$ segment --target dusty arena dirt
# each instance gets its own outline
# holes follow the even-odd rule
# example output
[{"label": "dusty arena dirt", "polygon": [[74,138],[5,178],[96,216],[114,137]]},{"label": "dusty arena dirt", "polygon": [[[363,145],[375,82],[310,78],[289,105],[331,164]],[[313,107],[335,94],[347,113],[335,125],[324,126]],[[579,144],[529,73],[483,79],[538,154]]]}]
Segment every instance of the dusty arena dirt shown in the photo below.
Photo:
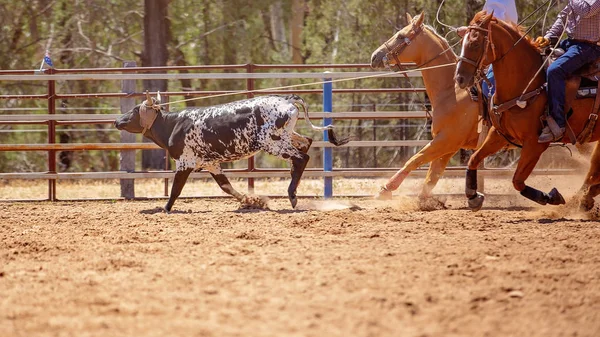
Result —
[{"label": "dusty arena dirt", "polygon": [[178,200],[171,215],[160,212],[165,200],[0,203],[0,336],[309,336],[600,336],[600,224],[594,219],[559,208],[536,208],[486,200],[486,208],[476,214],[462,208],[465,201],[447,202],[448,210],[420,211],[411,197],[389,201],[300,199],[297,210],[292,210],[287,199],[270,200],[270,210],[243,209],[230,198],[205,200],[197,199]]}]

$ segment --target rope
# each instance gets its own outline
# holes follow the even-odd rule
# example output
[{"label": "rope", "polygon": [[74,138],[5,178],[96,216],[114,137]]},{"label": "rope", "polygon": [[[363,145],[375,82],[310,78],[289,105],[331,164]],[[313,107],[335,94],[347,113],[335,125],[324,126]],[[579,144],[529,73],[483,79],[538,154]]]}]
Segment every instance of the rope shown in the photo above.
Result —
[{"label": "rope", "polygon": [[458,29],[454,27],[443,23],[439,18],[439,14],[443,5],[445,1],[446,0],[442,0],[440,4],[436,13],[436,21],[441,25],[449,29],[451,30],[449,31],[455,31]]},{"label": "rope", "polygon": [[321,85],[327,83],[335,83],[347,81],[351,81],[363,79],[383,77],[388,77],[393,75],[404,74],[415,71],[419,71],[442,68],[455,65],[455,63],[449,63],[445,64],[426,67],[418,68],[410,70],[398,71],[386,73],[361,76],[349,78],[326,80],[315,82],[268,88],[252,90],[247,90],[235,92],[211,95],[169,102],[159,104],[159,106],[163,106],[172,104],[204,99],[237,95],[242,94],[255,93],[294,88],[315,85]]},{"label": "rope", "polygon": [[[522,101],[521,100],[523,96],[526,92],[529,87],[543,68],[547,62],[550,58],[550,54],[548,57],[546,57],[539,68],[533,76],[523,91],[518,102],[517,103],[521,108],[525,108],[526,102]],[[567,15],[563,24],[563,32],[569,21],[569,15]],[[557,47],[561,40],[560,41],[560,37],[553,47],[554,50]],[[549,6],[548,9],[549,11]]]}]

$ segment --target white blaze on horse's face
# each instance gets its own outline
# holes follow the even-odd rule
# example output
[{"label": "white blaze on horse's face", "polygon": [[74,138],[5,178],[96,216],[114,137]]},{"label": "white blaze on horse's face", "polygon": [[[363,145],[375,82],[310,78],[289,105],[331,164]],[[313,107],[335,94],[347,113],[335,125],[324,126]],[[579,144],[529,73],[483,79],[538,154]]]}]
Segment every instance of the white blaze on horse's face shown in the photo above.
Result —
[{"label": "white blaze on horse's face", "polygon": [[[469,36],[469,31],[467,31],[463,38],[461,49],[461,53],[460,56],[462,59],[465,55],[465,50],[466,46]],[[462,61],[459,61],[459,65],[460,63]]]},{"label": "white blaze on horse's face", "polygon": [[470,30],[467,30],[463,38],[461,49],[461,53],[457,65],[456,69],[455,80],[459,87],[463,89],[473,84],[474,74],[467,74],[464,68],[464,64],[466,63],[462,60],[466,58],[465,53],[466,48],[469,41],[470,35]]}]

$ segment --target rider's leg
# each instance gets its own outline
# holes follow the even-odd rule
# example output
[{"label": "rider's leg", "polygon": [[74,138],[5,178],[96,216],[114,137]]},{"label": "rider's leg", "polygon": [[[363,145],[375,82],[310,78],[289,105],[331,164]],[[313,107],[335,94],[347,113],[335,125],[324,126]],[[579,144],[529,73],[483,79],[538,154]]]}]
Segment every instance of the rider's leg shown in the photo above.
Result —
[{"label": "rider's leg", "polygon": [[486,97],[490,97],[494,94],[495,90],[495,80],[492,65],[490,65],[487,71],[486,76],[488,80],[491,85],[491,89],[488,85],[488,82],[484,80],[481,84],[482,92],[482,94],[488,96]]},{"label": "rider's leg", "polygon": [[565,53],[549,66],[547,73],[547,88],[549,99],[549,109],[550,115],[556,122],[561,130],[560,134],[552,134],[548,128],[545,128],[539,139],[539,143],[548,142],[562,138],[566,123],[564,107],[565,103],[565,91],[566,79],[576,71],[590,62],[600,58],[600,47],[592,44],[568,39],[561,42],[561,47],[565,49]]}]

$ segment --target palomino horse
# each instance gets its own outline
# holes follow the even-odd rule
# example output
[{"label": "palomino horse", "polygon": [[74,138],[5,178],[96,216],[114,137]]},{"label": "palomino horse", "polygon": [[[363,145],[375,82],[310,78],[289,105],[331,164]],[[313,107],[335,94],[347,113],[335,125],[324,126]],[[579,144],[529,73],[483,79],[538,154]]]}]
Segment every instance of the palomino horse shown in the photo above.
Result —
[{"label": "palomino horse", "polygon": [[392,191],[397,189],[410,172],[425,164],[432,162],[428,171],[423,188],[419,196],[423,198],[429,197],[452,156],[460,149],[473,149],[477,147],[478,141],[478,134],[477,129],[479,108],[478,103],[473,101],[467,91],[461,89],[455,84],[454,79],[457,57],[444,38],[439,35],[430,27],[423,24],[424,15],[422,13],[414,18],[407,14],[409,24],[403,28],[373,52],[371,62],[372,68],[381,68],[385,66],[399,67],[401,62],[406,63],[411,62],[428,67],[437,65],[452,64],[451,66],[422,70],[422,76],[432,107],[432,125],[431,129],[433,140],[407,161],[403,167],[381,188],[378,198],[383,199],[391,199]]},{"label": "palomino horse", "polygon": [[[504,22],[493,17],[493,13],[478,12],[472,21],[463,40],[462,50],[455,79],[461,88],[467,88],[477,81],[483,69],[489,64],[493,65],[497,88],[490,114],[492,127],[483,144],[470,158],[466,175],[466,195],[469,199],[469,207],[475,211],[480,209],[484,200],[483,195],[477,191],[477,167],[484,158],[510,143],[523,147],[512,182],[514,187],[525,197],[542,205],[549,204],[556,205],[566,203],[555,187],[548,194],[526,185],[525,181],[531,173],[541,155],[548,147],[549,143],[538,143],[538,136],[543,125],[540,119],[544,112],[547,100],[546,92],[543,87],[545,80],[544,71],[537,73],[543,62],[539,49],[529,39],[524,38],[520,27]],[[595,196],[600,192],[600,145],[597,144],[591,156],[591,166],[579,193],[582,208],[589,210],[593,205]],[[568,122],[576,135],[582,133],[594,105],[593,97],[569,101],[573,113]],[[592,142],[600,139],[600,131],[598,127],[594,127],[587,141]],[[569,138],[565,136],[561,141],[566,143]]]}]

